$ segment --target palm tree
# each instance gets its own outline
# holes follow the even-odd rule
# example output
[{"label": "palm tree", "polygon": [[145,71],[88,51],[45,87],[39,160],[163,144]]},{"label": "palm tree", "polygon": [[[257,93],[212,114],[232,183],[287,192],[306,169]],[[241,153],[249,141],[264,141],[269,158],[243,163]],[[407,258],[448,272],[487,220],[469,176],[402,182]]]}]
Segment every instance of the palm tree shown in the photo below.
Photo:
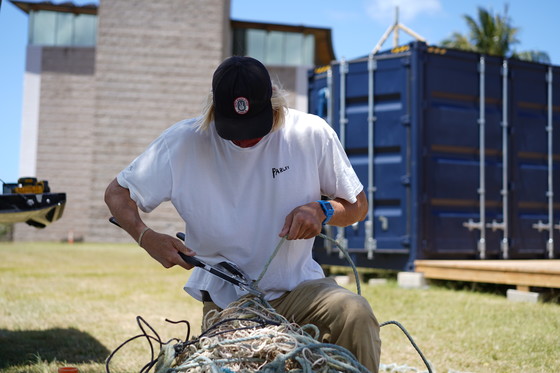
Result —
[{"label": "palm tree", "polygon": [[542,51],[538,51],[530,50],[531,51],[513,52],[511,57],[516,58],[523,60],[537,62],[549,64],[551,63],[550,57],[549,57],[548,53]]},{"label": "palm tree", "polygon": [[481,7],[478,8],[478,21],[468,15],[463,16],[467,24],[469,31],[468,35],[464,35],[457,32],[453,33],[450,38],[443,40],[441,44],[446,47],[472,51],[493,55],[508,57],[512,57],[525,60],[549,63],[550,59],[546,52],[538,51],[515,52],[512,47],[520,41],[516,38],[519,31],[518,27],[513,27],[507,13],[508,8],[506,4],[503,16],[498,13],[494,15],[489,11]]}]

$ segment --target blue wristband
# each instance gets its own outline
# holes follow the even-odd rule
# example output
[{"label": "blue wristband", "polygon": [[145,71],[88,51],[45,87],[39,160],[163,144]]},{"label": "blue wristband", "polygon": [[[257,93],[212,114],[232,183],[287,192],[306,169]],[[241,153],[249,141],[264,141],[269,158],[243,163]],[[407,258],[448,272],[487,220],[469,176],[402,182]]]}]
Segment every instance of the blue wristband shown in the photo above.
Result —
[{"label": "blue wristband", "polygon": [[327,224],[332,217],[334,213],[334,209],[329,201],[323,200],[318,200],[316,201],[320,204],[323,211],[325,215],[325,218],[321,225],[323,225]]}]

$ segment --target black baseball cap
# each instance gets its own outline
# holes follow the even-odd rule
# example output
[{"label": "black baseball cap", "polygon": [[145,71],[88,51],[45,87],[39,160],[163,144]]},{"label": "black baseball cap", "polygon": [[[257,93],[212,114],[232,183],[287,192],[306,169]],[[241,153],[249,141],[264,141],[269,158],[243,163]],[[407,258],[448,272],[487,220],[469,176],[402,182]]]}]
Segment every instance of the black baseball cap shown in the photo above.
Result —
[{"label": "black baseball cap", "polygon": [[267,70],[263,64],[254,58],[234,56],[225,60],[214,72],[212,83],[215,127],[220,137],[229,140],[245,140],[263,137],[270,132],[273,124],[273,113],[271,101],[272,91],[271,79]]}]

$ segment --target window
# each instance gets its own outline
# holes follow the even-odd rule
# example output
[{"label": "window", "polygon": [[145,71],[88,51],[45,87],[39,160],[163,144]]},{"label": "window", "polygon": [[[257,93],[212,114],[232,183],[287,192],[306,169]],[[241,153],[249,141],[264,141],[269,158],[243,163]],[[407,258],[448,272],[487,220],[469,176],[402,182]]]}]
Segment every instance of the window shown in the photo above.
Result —
[{"label": "window", "polygon": [[41,10],[30,12],[29,33],[29,44],[34,45],[63,46],[95,46],[97,29],[97,16],[89,14],[79,14]]},{"label": "window", "polygon": [[314,58],[315,42],[314,35],[294,32],[276,31],[270,31],[259,29],[242,28],[234,30],[233,54],[238,55],[245,55],[253,57],[269,65],[285,65],[289,66],[314,65]]}]

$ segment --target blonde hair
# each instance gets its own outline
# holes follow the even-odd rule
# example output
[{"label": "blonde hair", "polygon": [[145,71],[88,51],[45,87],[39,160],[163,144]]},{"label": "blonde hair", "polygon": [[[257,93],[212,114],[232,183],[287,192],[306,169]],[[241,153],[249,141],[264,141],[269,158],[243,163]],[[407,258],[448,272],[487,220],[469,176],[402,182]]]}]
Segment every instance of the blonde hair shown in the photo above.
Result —
[{"label": "blonde hair", "polygon": [[[288,106],[286,97],[287,95],[285,91],[275,84],[273,82],[272,87],[272,92],[271,101],[273,112],[273,125],[271,131],[272,132],[282,127],[285,121],[285,117]],[[214,118],[213,94],[211,91],[206,98],[206,102],[202,110],[201,115],[197,123],[197,131],[207,131]]]}]

